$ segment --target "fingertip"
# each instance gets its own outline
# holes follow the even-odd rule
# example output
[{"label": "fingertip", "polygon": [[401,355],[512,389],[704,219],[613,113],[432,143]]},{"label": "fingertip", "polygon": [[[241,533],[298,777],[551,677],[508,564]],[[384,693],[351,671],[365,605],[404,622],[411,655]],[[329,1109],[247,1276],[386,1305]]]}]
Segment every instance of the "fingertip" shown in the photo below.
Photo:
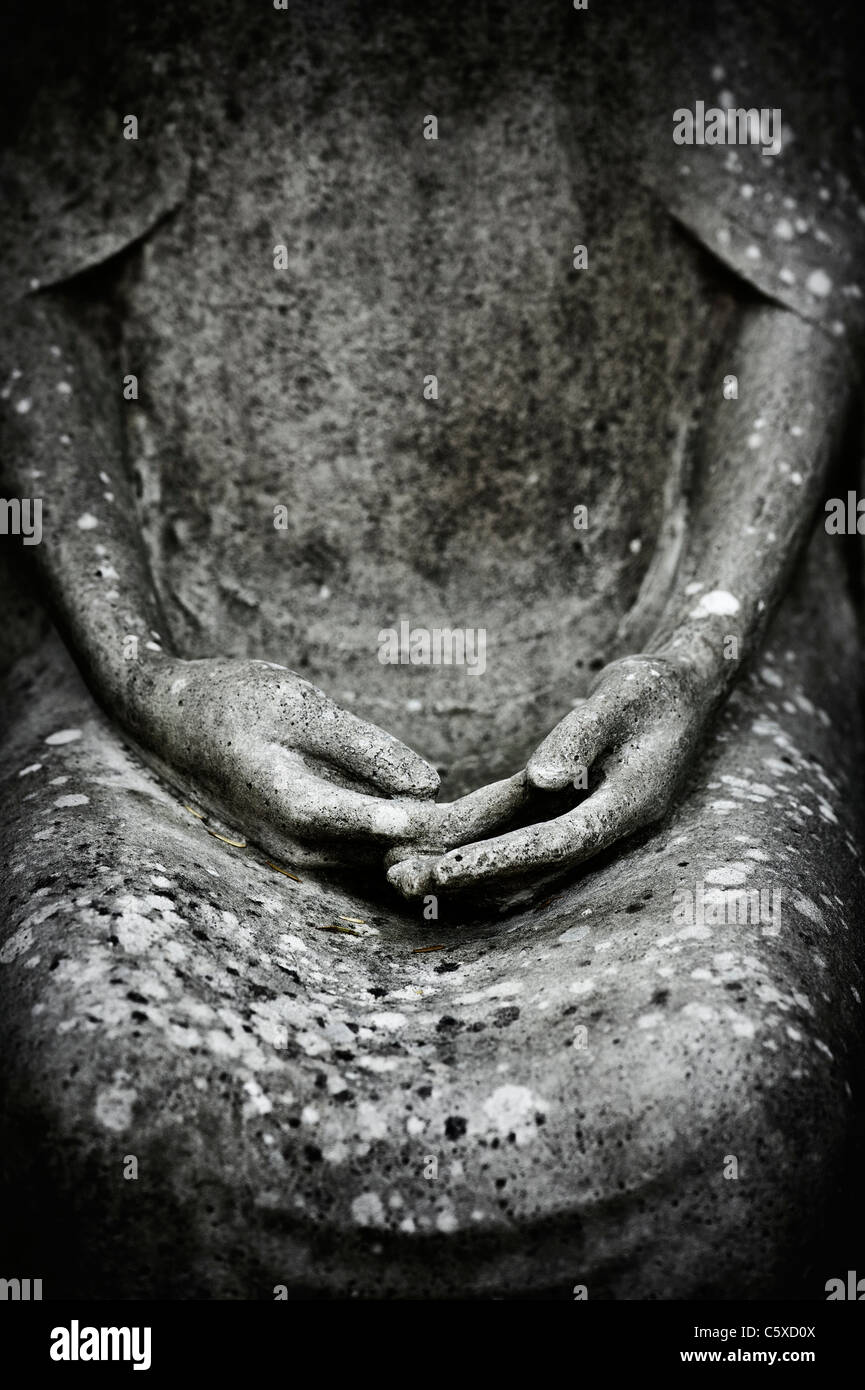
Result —
[{"label": "fingertip", "polygon": [[400,860],[389,869],[386,875],[388,882],[406,899],[417,897],[424,893],[430,885],[432,879],[429,858],[415,856]]},{"label": "fingertip", "polygon": [[413,876],[411,872],[412,860],[401,860],[390,868],[386,875],[388,883],[404,897],[411,897],[411,885]]},{"label": "fingertip", "polygon": [[428,765],[423,765],[414,778],[413,790],[416,795],[426,798],[434,798],[440,789],[441,779],[436,769]]},{"label": "fingertip", "polygon": [[406,755],[391,761],[388,780],[392,793],[422,799],[433,799],[440,789],[440,777],[436,769],[419,756],[410,754],[410,750],[405,750]]},{"label": "fingertip", "polygon": [[561,764],[530,761],[527,768],[528,781],[531,785],[540,790],[561,790],[572,780],[573,770]]}]

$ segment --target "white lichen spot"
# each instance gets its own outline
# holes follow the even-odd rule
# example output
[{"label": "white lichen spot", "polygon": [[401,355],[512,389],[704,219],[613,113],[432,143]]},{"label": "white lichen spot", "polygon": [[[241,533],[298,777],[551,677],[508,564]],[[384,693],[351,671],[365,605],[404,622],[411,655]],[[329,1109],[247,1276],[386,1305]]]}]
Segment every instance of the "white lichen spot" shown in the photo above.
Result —
[{"label": "white lichen spot", "polygon": [[793,901],[793,905],[798,912],[813,922],[822,926],[824,923],[823,913],[812,900],[803,895]]},{"label": "white lichen spot", "polygon": [[723,972],[735,969],[737,958],[734,952],[727,951],[715,954],[713,957],[713,963],[718,970]]},{"label": "white lichen spot", "polygon": [[306,943],[298,936],[294,934],[289,933],[280,935],[279,940],[280,946],[286,949],[294,950],[304,952],[308,950]]},{"label": "white lichen spot", "polygon": [[78,518],[77,523],[78,528],[82,530],[91,530],[97,528],[99,524],[98,519],[90,513],[84,513]]},{"label": "white lichen spot", "polygon": [[817,297],[825,297],[829,295],[832,289],[832,282],[829,276],[822,269],[818,269],[811,272],[806,281],[806,289],[813,295]]},{"label": "white lichen spot", "polygon": [[273,1107],[272,1103],[256,1080],[250,1079],[244,1083],[244,1089],[250,1099],[244,1106],[244,1113],[247,1118],[251,1118],[268,1114],[272,1111]]},{"label": "white lichen spot", "polygon": [[831,805],[823,797],[817,796],[819,812],[823,819],[832,824],[839,824],[838,819]]},{"label": "white lichen spot", "polygon": [[691,1018],[693,1018],[700,1022],[708,1023],[714,1020],[716,1016],[715,1011],[711,1006],[693,1001],[683,1007],[681,1012]]},{"label": "white lichen spot", "polygon": [[775,236],[782,240],[788,241],[792,241],[795,235],[793,226],[789,219],[785,218],[780,218],[776,223],[774,229]]},{"label": "white lichen spot", "polygon": [[757,261],[761,259],[761,251],[756,245],[752,244],[746,248],[745,254],[746,258],[753,261]]},{"label": "white lichen spot", "polygon": [[483,1103],[483,1110],[490,1124],[502,1137],[514,1133],[516,1145],[520,1146],[534,1138],[537,1133],[535,1115],[548,1109],[547,1102],[533,1094],[527,1087],[508,1083],[496,1089]]},{"label": "white lichen spot", "polygon": [[378,1194],[373,1192],[365,1192],[354,1198],[351,1205],[352,1215],[356,1224],[363,1227],[380,1226],[385,1224],[385,1214],[383,1205]]},{"label": "white lichen spot", "polygon": [[355,1113],[355,1125],[357,1137],[364,1142],[370,1142],[386,1138],[388,1131],[388,1123],[386,1117],[371,1103],[363,1100],[357,1107]]},{"label": "white lichen spot", "polygon": [[754,1037],[756,1031],[754,1023],[749,1019],[731,1008],[727,1008],[724,1012],[726,1017],[731,1021],[731,1028],[734,1036],[750,1039]]},{"label": "white lichen spot", "polygon": [[63,809],[81,806],[89,803],[89,796],[80,794],[69,794],[58,798],[53,802],[53,806],[58,809]]},{"label": "white lichen spot", "polygon": [[523,984],[519,981],[502,981],[487,987],[483,994],[489,998],[503,998],[512,997],[523,992]]},{"label": "white lichen spot", "polygon": [[42,768],[42,763],[35,763],[25,767],[18,772],[18,776],[21,777],[34,773]]},{"label": "white lichen spot", "polygon": [[368,1057],[358,1057],[356,1065],[375,1073],[385,1073],[393,1071],[397,1069],[398,1063],[396,1059],[391,1057],[370,1056]]},{"label": "white lichen spot", "polygon": [[696,608],[692,610],[690,616],[696,619],[700,619],[710,616],[731,616],[737,613],[740,607],[739,599],[727,591],[721,590],[712,590],[702,596]]},{"label": "white lichen spot", "polygon": [[327,1039],[320,1035],[310,1031],[303,1031],[296,1034],[296,1042],[306,1055],[313,1057],[325,1055],[331,1051],[331,1045]]},{"label": "white lichen spot", "polygon": [[588,935],[589,927],[583,924],[570,927],[556,939],[561,943],[577,942],[583,939]]},{"label": "white lichen spot", "polygon": [[377,1027],[390,1031],[396,1031],[405,1026],[407,1019],[405,1015],[397,1012],[381,1012],[373,1015],[370,1022]]},{"label": "white lichen spot", "polygon": [[132,1122],[132,1109],[137,1097],[136,1092],[131,1088],[116,1084],[100,1091],[96,1099],[95,1110],[96,1119],[106,1128],[116,1133],[126,1130]]},{"label": "white lichen spot", "polygon": [[750,870],[748,865],[741,861],[737,861],[708,871],[704,875],[704,881],[708,883],[730,887],[740,886],[744,883]]}]

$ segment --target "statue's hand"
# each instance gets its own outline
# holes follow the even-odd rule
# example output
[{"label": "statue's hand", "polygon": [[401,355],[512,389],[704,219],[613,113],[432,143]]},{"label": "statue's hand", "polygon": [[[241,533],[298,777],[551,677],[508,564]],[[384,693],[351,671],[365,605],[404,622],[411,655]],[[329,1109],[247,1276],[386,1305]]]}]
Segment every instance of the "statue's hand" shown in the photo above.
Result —
[{"label": "statue's hand", "polygon": [[421,757],[386,732],[334,704],[322,691],[287,669],[261,661],[211,660],[187,661],[166,657],[141,672],[136,680],[132,719],[126,721],[143,750],[184,784],[201,790],[203,800],[277,855],[284,839],[318,845],[322,842],[355,840],[381,851],[396,841],[426,838],[431,803],[439,784],[438,773]]},{"label": "statue's hand", "polygon": [[543,814],[543,793],[586,784],[580,770],[587,770],[588,793],[582,802],[566,813],[490,839],[468,843],[424,864],[394,865],[389,880],[408,896],[438,888],[469,888],[516,875],[548,872],[575,866],[624,837],[662,817],[703,731],[712,700],[689,661],[637,655],[613,663],[600,672],[587,699],[561,721],[530,758],[526,772],[532,808]]}]

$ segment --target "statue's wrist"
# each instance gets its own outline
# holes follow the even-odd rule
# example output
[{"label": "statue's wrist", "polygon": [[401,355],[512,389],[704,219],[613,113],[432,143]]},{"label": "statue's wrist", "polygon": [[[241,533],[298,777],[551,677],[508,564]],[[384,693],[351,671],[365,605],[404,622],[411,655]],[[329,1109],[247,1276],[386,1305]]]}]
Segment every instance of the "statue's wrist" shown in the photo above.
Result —
[{"label": "statue's wrist", "polygon": [[119,644],[119,650],[105,653],[94,663],[92,687],[105,712],[141,742],[151,742],[159,721],[156,717],[167,683],[178,676],[178,668],[183,666],[183,660],[156,643],[149,645],[140,641],[136,645],[131,639],[134,634],[127,634]]},{"label": "statue's wrist", "polygon": [[680,666],[687,672],[689,689],[697,713],[708,718],[713,714],[719,704],[726,698],[738,670],[739,662],[725,657],[724,641],[716,634],[705,633],[689,625],[686,629],[680,628],[649,645],[648,651],[656,657]]}]

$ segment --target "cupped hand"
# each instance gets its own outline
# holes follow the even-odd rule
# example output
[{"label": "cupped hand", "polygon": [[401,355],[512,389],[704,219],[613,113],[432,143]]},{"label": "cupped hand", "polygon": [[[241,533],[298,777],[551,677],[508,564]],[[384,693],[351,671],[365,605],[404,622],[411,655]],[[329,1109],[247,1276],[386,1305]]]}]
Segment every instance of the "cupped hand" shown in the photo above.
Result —
[{"label": "cupped hand", "polygon": [[172,779],[195,789],[203,801],[274,853],[283,852],[285,839],[310,845],[351,842],[383,851],[394,842],[429,838],[429,815],[440,777],[426,760],[382,729],[339,707],[315,686],[285,668],[262,661],[186,660],[164,657],[136,677],[131,731],[145,752]]},{"label": "cupped hand", "polygon": [[[390,853],[389,881],[407,897],[440,889],[469,889],[522,875],[543,874],[574,867],[628,835],[657,821],[666,812],[680,779],[690,763],[713,704],[704,682],[690,661],[639,655],[613,662],[599,673],[587,698],[558,724],[530,758],[524,775],[525,797],[537,817],[533,824],[487,839],[467,841],[443,855],[408,856],[395,864],[396,849]],[[544,800],[570,785],[589,788],[584,800],[564,814],[543,820]],[[493,829],[497,807],[487,821]],[[437,815],[449,808],[437,807]]]}]

